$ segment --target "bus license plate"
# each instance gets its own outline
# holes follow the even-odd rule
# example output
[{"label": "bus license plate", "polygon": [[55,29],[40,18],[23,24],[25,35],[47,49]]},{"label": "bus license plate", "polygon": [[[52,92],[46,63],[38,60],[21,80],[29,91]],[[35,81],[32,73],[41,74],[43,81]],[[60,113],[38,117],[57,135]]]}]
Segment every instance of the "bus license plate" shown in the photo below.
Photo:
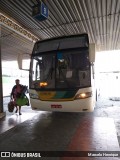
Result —
[{"label": "bus license plate", "polygon": [[53,104],[52,103],[51,108],[62,108],[62,105]]}]

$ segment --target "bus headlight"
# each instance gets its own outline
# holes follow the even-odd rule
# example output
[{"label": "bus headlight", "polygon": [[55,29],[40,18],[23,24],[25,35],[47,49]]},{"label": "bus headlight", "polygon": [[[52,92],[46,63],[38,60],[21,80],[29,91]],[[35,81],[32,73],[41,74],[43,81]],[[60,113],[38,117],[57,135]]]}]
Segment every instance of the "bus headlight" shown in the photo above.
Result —
[{"label": "bus headlight", "polygon": [[37,99],[39,99],[39,96],[36,94],[30,93],[30,98]]},{"label": "bus headlight", "polygon": [[75,99],[84,99],[92,96],[92,92],[82,92],[84,93],[80,93],[75,96]]}]

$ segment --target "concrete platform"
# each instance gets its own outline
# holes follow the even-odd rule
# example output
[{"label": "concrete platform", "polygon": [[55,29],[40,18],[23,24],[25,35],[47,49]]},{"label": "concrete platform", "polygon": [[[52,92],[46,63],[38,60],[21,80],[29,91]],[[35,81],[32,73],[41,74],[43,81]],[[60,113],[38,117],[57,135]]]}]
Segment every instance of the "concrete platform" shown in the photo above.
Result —
[{"label": "concrete platform", "polygon": [[15,113],[16,108],[15,110],[14,108],[14,111],[12,113],[8,111],[8,102],[10,101],[10,97],[4,97],[3,101],[4,103],[4,112],[2,113],[0,113],[0,133],[2,133],[18,125],[19,124],[20,124],[36,115],[37,114],[40,112],[34,111],[32,110],[30,106],[22,106],[21,110],[22,114],[20,117],[18,113]]},{"label": "concrete platform", "polygon": [[[118,160],[118,157],[78,157],[78,155],[84,154],[89,151],[106,151],[104,152],[111,151],[116,151],[120,154],[119,150],[119,146],[117,138],[116,130],[113,117],[112,118],[104,117],[95,117],[97,116],[96,112],[90,113],[67,113],[37,112],[33,111],[30,106],[26,106],[22,107],[22,115],[20,116],[14,113],[9,113],[7,109],[7,104],[9,100],[9,96],[7,101],[7,99],[4,100],[4,110],[7,116],[1,119],[0,120],[0,151],[22,151],[26,152],[33,151],[53,151],[53,155],[58,154],[58,157],[43,157],[39,159],[44,160],[89,160],[93,159],[98,160]],[[67,155],[70,156],[60,157],[61,151],[71,151]],[[76,156],[71,156],[72,150]],[[116,113],[116,112],[111,115]]]},{"label": "concrete platform", "polygon": [[[115,128],[114,122],[112,118],[108,118],[94,117],[92,113],[83,113],[85,114],[77,113],[57,113],[45,112],[41,112],[37,114],[30,119],[25,121],[22,123],[5,132],[0,134],[0,151],[22,151],[24,152],[37,151],[73,151],[120,151]],[[108,160],[116,160],[119,158],[107,157],[80,157],[59,157],[59,153],[57,157],[43,157],[39,159],[44,160],[87,160],[91,159]]]},{"label": "concrete platform", "polygon": [[[119,152],[115,152],[120,156],[120,150],[117,138],[116,131],[113,119],[112,118],[108,118],[88,117],[85,116],[79,124],[79,126],[76,131],[69,145],[68,146],[68,151],[78,151],[76,154],[77,156],[77,154],[81,156],[84,154],[88,155],[88,154],[84,152],[87,151],[88,153],[92,153],[93,150],[94,152],[94,154],[101,154],[103,157],[81,157],[69,157],[61,158],[61,160],[83,160],[89,160],[93,159],[98,160],[118,160],[120,157],[105,157],[103,156],[106,154],[114,153],[114,151],[118,151]],[[79,151],[80,151],[81,151],[80,154]],[[83,153],[81,152],[83,151]]]}]

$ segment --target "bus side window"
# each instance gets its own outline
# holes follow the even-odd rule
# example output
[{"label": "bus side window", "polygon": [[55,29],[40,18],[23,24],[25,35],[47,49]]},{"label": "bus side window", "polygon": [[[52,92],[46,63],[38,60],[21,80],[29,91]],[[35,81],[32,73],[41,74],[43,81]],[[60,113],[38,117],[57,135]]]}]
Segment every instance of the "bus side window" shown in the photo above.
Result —
[{"label": "bus side window", "polygon": [[79,76],[80,86],[83,86],[81,87],[89,85],[90,81],[90,74],[88,69],[88,71],[86,70],[84,71],[79,71]]}]

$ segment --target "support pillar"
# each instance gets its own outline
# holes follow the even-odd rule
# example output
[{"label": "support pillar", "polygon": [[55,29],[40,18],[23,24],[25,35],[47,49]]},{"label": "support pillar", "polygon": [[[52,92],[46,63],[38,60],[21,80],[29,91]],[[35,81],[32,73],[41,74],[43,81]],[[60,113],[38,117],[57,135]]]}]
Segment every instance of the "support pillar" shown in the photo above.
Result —
[{"label": "support pillar", "polygon": [[[3,113],[3,90],[2,77],[2,65],[1,52],[1,45],[2,41],[1,38],[0,39],[0,113]],[[0,26],[0,37],[1,37],[1,24]]]}]

